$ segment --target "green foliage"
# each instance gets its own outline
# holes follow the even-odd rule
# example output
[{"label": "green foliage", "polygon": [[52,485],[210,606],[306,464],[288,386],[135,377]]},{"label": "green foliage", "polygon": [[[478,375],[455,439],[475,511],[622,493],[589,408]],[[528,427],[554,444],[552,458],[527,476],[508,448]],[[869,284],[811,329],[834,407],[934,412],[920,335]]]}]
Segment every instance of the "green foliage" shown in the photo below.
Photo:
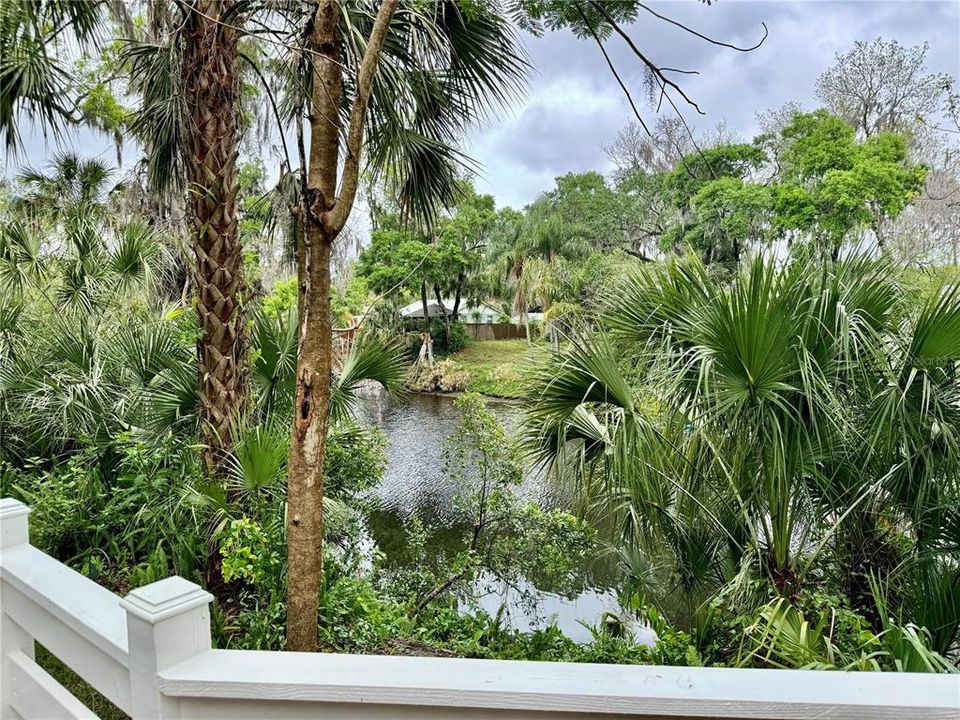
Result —
[{"label": "green foliage", "polygon": [[462,413],[454,433],[444,441],[444,472],[460,489],[455,505],[472,527],[464,536],[464,549],[450,563],[445,575],[437,575],[433,588],[420,594],[415,606],[417,613],[447,593],[462,591],[465,585],[481,572],[515,584],[523,576],[561,593],[575,594],[583,588],[576,586],[578,578],[571,570],[583,561],[593,546],[594,532],[590,526],[570,514],[559,511],[545,512],[521,498],[518,491],[523,475],[523,465],[518,444],[507,433],[479,396],[468,393],[457,399],[456,406]]},{"label": "green foliage", "polygon": [[[754,623],[747,628],[746,643],[740,662],[807,669],[884,670],[903,672],[959,672],[957,668],[932,649],[928,632],[913,625],[899,626],[888,622],[882,631],[876,634],[870,631],[863,619],[848,611],[822,611],[811,623],[802,611],[781,598],[761,607]],[[846,635],[842,645],[834,643],[835,635]]]},{"label": "green foliage", "polygon": [[705,183],[689,200],[697,215],[697,224],[686,230],[683,241],[699,252],[710,262],[737,262],[743,249],[752,241],[762,240],[771,204],[770,190],[763,185],[745,182],[739,178],[727,177]]},{"label": "green foliage", "polygon": [[223,577],[226,582],[237,580],[256,586],[276,574],[281,565],[281,556],[276,550],[276,543],[271,541],[260,524],[245,516],[230,521],[218,537],[219,552],[221,556]]},{"label": "green foliage", "polygon": [[452,314],[460,314],[457,300],[483,293],[476,277],[482,252],[495,219],[493,196],[476,194],[470,181],[460,183],[460,194],[451,216],[437,220],[431,233],[417,233],[403,226],[394,215],[380,217],[382,228],[372,232],[370,245],[361,252],[356,265],[356,276],[365,280],[370,290],[394,300],[420,299],[426,293],[428,303],[442,298]]},{"label": "green foliage", "polygon": [[[571,235],[582,239],[597,248],[609,248],[618,246],[621,238],[621,197],[610,188],[602,175],[596,171],[578,174],[570,173],[556,178],[556,187],[539,198],[536,204],[548,206],[555,215],[555,222],[561,222]],[[530,213],[537,213],[536,205]]]},{"label": "green foliage", "polygon": [[345,326],[354,325],[354,318],[362,315],[367,308],[370,292],[366,279],[356,274],[352,274],[343,286],[339,284],[333,286],[331,298],[331,314],[335,322]]},{"label": "green foliage", "polygon": [[453,354],[467,347],[470,341],[468,329],[460,322],[444,322],[442,318],[431,318],[429,329],[434,345],[434,352],[438,354]]},{"label": "green foliage", "polygon": [[861,142],[856,141],[854,128],[823,110],[812,113],[799,113],[782,131],[782,172],[784,187],[773,189],[775,224],[784,230],[799,230],[813,233],[822,247],[835,257],[843,240],[852,232],[866,227],[875,228],[884,220],[896,218],[923,187],[926,169],[908,162],[905,137],[891,133],[880,133]]},{"label": "green foliage", "polygon": [[673,203],[678,207],[684,207],[690,203],[695,195],[708,183],[723,178],[737,178],[743,180],[752,172],[760,168],[767,159],[765,152],[756,145],[741,144],[724,144],[685,156],[680,166],[667,175],[665,181],[666,189],[672,196]]},{"label": "green foliage", "polygon": [[[823,550],[828,545],[849,578],[852,567],[888,575],[895,565],[929,562],[928,553],[948,564],[950,515],[959,495],[952,464],[960,460],[951,431],[958,387],[951,370],[960,355],[954,331],[959,295],[954,283],[934,290],[919,310],[905,302],[897,277],[887,263],[858,257],[826,266],[797,254],[786,265],[758,258],[729,284],[713,277],[699,261],[685,259],[645,269],[619,288],[604,320],[605,333],[564,350],[538,373],[538,401],[530,414],[530,441],[539,459],[576,468],[587,495],[622,521],[623,540],[661,558],[668,547],[672,572],[690,603],[728,586],[743,587],[749,578],[763,578],[785,599],[815,582],[816,572],[833,562]],[[956,609],[939,585],[918,584],[916,597],[926,597],[937,647],[955,647]],[[917,606],[899,601],[902,628],[923,617]],[[904,543],[905,549],[891,555],[870,543]],[[641,400],[649,392],[659,401],[652,407]],[[875,526],[886,531],[864,534],[863,528]],[[871,612],[858,596],[858,612]],[[626,366],[642,369],[637,376],[625,372]]]},{"label": "green foliage", "polygon": [[763,240],[770,207],[770,192],[766,185],[748,180],[767,160],[766,154],[758,145],[736,144],[723,144],[684,156],[679,167],[664,176],[663,186],[671,204],[680,214],[680,220],[665,230],[659,242],[664,249],[691,248],[696,250],[707,263],[736,264],[746,247]]},{"label": "green foliage", "polygon": [[[151,560],[186,577],[195,577],[196,560],[202,544],[200,528],[180,506],[178,500],[198,479],[197,461],[190,450],[171,444],[156,446],[131,443],[103,451],[91,447],[48,469],[39,460],[18,471],[8,471],[4,477],[3,495],[17,497],[31,506],[31,543],[49,553],[84,569],[102,583],[123,585],[139,563]],[[157,552],[159,547],[166,548],[161,557]]]},{"label": "green foliage", "polygon": [[96,3],[28,2],[5,2],[0,10],[0,127],[6,151],[14,150],[22,141],[19,125],[20,117],[36,118],[43,129],[59,133],[61,127],[76,119],[71,111],[76,90],[68,80],[70,75],[67,65],[71,57],[66,48],[85,47],[95,39],[104,17],[104,8]]},{"label": "green foliage", "polygon": [[330,433],[325,451],[324,470],[325,494],[334,498],[349,499],[366,490],[377,485],[384,475],[386,468],[385,450],[386,438],[378,429],[362,429],[351,424],[345,424]]}]

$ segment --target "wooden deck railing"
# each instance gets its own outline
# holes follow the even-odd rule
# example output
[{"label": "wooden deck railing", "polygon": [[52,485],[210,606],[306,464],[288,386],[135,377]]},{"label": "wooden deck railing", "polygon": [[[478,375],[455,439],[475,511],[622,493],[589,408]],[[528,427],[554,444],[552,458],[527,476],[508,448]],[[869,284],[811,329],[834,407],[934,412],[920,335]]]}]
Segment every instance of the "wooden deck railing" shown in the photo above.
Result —
[{"label": "wooden deck railing", "polygon": [[625,716],[648,718],[907,719],[960,718],[960,677],[941,675],[857,673],[638,666],[216,650],[211,648],[209,594],[183,578],[173,577],[137,589],[121,599],[28,544],[28,508],[15,500],[0,500],[0,717],[28,720],[95,718],[93,714],[34,661],[34,642],[39,642],[115,705],[137,720],[146,719],[385,718],[607,718]]}]

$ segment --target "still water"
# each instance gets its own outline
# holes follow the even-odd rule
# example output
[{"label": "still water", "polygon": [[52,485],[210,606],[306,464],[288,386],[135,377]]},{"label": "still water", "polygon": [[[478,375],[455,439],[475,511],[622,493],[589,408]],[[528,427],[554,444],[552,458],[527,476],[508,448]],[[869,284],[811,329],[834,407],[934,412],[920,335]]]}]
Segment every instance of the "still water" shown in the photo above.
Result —
[{"label": "still water", "polygon": [[[468,518],[458,509],[456,499],[463,489],[443,474],[443,442],[456,428],[460,416],[452,397],[414,394],[396,402],[378,390],[369,389],[363,396],[360,414],[365,423],[379,427],[387,437],[387,469],[381,483],[369,492],[374,508],[369,521],[371,535],[388,563],[401,570],[414,562],[406,551],[404,523],[415,515],[432,529],[427,545],[429,561],[439,563],[462,550],[469,527]],[[481,577],[474,583],[472,600],[493,616],[502,610],[503,621],[518,629],[531,629],[555,622],[565,634],[577,641],[588,641],[592,635],[582,624],[596,625],[604,611],[618,611],[618,603],[611,589],[612,571],[609,562],[598,556],[578,570],[580,592],[570,598],[536,587],[529,579],[521,583],[522,593],[489,577]],[[571,495],[542,472],[529,467],[520,490],[522,495],[537,502],[544,509],[568,509],[571,505]],[[492,401],[488,405],[509,432],[516,432],[522,419],[522,409],[512,403]]]}]

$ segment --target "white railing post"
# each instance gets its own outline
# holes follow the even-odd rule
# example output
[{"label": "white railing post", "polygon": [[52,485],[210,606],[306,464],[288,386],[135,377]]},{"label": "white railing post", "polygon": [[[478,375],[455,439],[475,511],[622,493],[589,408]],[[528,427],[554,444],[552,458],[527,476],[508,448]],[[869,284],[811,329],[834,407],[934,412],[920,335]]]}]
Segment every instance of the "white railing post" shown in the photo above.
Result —
[{"label": "white railing post", "polygon": [[209,605],[213,597],[199,586],[180,577],[174,576],[134,590],[119,602],[127,614],[127,627],[133,720],[178,718],[179,714],[177,699],[164,697],[159,691],[157,673],[186,659],[211,649],[210,616]]},{"label": "white railing post", "polygon": [[[20,651],[30,659],[34,658],[34,638],[3,611],[2,588],[3,584],[0,580],[0,654],[0,717],[12,716],[12,710],[10,706],[13,696],[12,678],[13,674],[9,658],[12,653]],[[10,498],[2,498],[0,502],[0,554],[11,548],[29,543],[28,517],[30,510],[24,503]]]}]

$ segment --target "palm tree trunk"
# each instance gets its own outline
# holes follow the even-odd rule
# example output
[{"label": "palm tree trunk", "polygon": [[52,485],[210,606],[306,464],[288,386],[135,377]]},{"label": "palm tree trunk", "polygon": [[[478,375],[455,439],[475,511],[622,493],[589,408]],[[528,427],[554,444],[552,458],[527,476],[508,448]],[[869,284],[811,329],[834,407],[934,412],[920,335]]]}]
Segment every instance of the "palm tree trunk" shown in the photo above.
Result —
[{"label": "palm tree trunk", "polygon": [[181,70],[187,109],[186,163],[193,252],[196,260],[195,279],[200,336],[197,345],[199,382],[198,394],[200,430],[205,468],[213,476],[222,474],[224,454],[231,449],[233,424],[244,406],[246,394],[246,352],[241,308],[245,289],[237,214],[238,103],[239,99],[237,31],[217,20],[233,5],[230,1],[196,0],[186,31]]},{"label": "palm tree trunk", "polygon": [[[232,447],[234,423],[245,405],[247,375],[242,302],[245,291],[237,216],[237,162],[239,138],[238,109],[238,31],[217,21],[229,9],[233,1],[196,0],[188,17],[181,68],[187,110],[185,148],[185,163],[188,185],[188,214],[191,224],[191,245],[195,260],[194,284],[197,292],[196,309],[200,334],[197,343],[198,373],[198,415],[203,464],[208,476],[222,478],[226,469],[225,457]],[[218,548],[212,540],[207,543],[206,586],[222,601],[227,593],[222,575]]]}]

